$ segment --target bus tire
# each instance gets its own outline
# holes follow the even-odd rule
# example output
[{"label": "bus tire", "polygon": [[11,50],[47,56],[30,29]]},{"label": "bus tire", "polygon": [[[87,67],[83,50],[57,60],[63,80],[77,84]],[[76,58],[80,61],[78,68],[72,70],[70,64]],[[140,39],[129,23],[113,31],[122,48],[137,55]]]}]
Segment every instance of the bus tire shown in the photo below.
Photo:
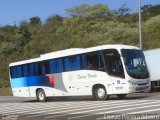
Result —
[{"label": "bus tire", "polygon": [[94,91],[94,95],[97,100],[106,100],[108,98],[107,93],[104,87],[96,87]]},{"label": "bus tire", "polygon": [[38,89],[36,94],[37,98],[38,101],[41,102],[45,102],[47,100],[46,95],[43,89]]},{"label": "bus tire", "polygon": [[120,99],[124,99],[126,96],[126,94],[117,94],[117,97]]}]

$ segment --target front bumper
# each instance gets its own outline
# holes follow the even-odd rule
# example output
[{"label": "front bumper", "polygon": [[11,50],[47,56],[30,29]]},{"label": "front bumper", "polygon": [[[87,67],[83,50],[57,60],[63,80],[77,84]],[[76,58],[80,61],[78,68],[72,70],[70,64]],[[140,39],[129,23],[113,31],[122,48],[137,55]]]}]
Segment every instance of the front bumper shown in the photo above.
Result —
[{"label": "front bumper", "polygon": [[138,85],[134,86],[130,85],[129,88],[130,93],[144,92],[149,92],[151,88],[151,86],[150,81],[148,84],[142,85]]}]

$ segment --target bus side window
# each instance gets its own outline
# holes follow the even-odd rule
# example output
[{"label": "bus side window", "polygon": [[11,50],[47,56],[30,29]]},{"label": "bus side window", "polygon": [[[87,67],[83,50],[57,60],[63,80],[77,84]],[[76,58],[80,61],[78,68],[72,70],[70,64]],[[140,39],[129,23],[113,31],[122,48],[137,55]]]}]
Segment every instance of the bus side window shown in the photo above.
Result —
[{"label": "bus side window", "polygon": [[95,69],[93,70],[97,69],[97,71],[100,66],[99,67],[100,62],[99,64],[99,59],[98,52],[91,52],[93,53],[89,53],[86,55],[87,65],[88,69]]},{"label": "bus side window", "polygon": [[104,64],[102,59],[102,55],[100,51],[98,53],[98,67],[99,65],[98,70],[103,71],[105,71]]},{"label": "bus side window", "polygon": [[28,66],[26,63],[24,66],[23,64],[23,76],[26,77],[29,75]]},{"label": "bus side window", "polygon": [[11,67],[11,78],[18,78],[23,76],[22,70],[22,66],[14,66],[16,67]]},{"label": "bus side window", "polygon": [[64,64],[65,68],[64,66],[65,70],[66,71],[71,71],[72,69],[72,64],[73,58],[71,57],[65,57],[64,60]]},{"label": "bus side window", "polygon": [[59,59],[54,59],[49,61],[48,71],[49,69],[48,73],[52,74],[53,73],[58,73],[63,72],[63,59],[61,58]]},{"label": "bus side window", "polygon": [[81,59],[81,68],[84,69],[91,69],[104,71],[104,65],[102,59],[102,57],[100,51],[96,51],[98,52],[93,52],[85,54],[82,54]]},{"label": "bus side window", "polygon": [[[42,75],[49,74],[49,66],[48,61],[45,61],[41,62],[38,64],[38,75]],[[36,65],[35,64],[35,69],[36,69]],[[36,70],[36,71],[37,71],[37,70]]]},{"label": "bus side window", "polygon": [[49,63],[50,74],[55,73],[57,72],[56,61],[57,60],[50,60]]},{"label": "bus side window", "polygon": [[45,75],[46,73],[46,71],[45,64],[43,64],[41,65],[42,69],[41,73],[42,71],[42,75]]},{"label": "bus side window", "polygon": [[86,55],[84,54],[82,54],[81,59],[81,68],[83,69],[87,69],[87,64]]},{"label": "bus side window", "polygon": [[17,66],[17,77],[22,77],[23,76],[22,71],[22,67],[21,66]]},{"label": "bus side window", "polygon": [[78,56],[75,56],[74,60],[73,65],[74,70],[80,70],[81,66],[81,60],[80,62],[81,58],[80,60],[80,55],[76,55]]},{"label": "bus side window", "polygon": [[64,58],[65,70],[65,71],[69,71],[78,70],[80,69],[80,57],[78,54],[77,56],[73,56]]},{"label": "bus side window", "polygon": [[11,78],[18,78],[18,75],[17,66],[13,66],[15,67],[11,67]]},{"label": "bus side window", "polygon": [[57,65],[57,72],[63,72],[63,59],[61,58],[62,59],[57,59],[56,63]]},{"label": "bus side window", "polygon": [[39,69],[38,63],[35,63],[35,75],[39,75],[39,73],[37,72],[39,72],[38,68]]},{"label": "bus side window", "polygon": [[30,76],[34,76],[35,74],[35,67],[34,63],[30,63],[32,64],[29,64],[29,74]]}]

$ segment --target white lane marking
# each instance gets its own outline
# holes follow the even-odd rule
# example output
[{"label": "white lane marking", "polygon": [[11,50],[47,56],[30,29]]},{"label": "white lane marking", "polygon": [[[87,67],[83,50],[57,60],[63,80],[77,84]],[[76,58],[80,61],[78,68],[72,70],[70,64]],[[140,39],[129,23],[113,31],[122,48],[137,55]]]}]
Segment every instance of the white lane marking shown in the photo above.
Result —
[{"label": "white lane marking", "polygon": [[[53,104],[46,104],[48,105],[44,104],[36,103],[37,104],[33,104],[29,105],[31,106],[27,105],[28,107],[25,107],[27,106],[23,104],[23,108],[21,105],[21,108],[17,108],[17,105],[13,106],[8,108],[7,106],[6,109],[3,110],[3,113],[7,113],[5,112],[9,113],[10,111],[13,112],[25,113],[28,112],[28,113],[33,112],[35,111],[36,113],[37,109],[41,111],[43,110],[44,113],[44,110],[48,110],[50,108],[55,108],[59,107],[57,108],[64,107],[62,108],[73,105],[74,106],[78,104],[79,103],[72,103],[71,105],[67,103],[69,105],[65,105],[67,104],[65,103],[58,102],[60,103],[61,106],[59,106],[59,104],[51,103]],[[79,102],[82,104],[87,105],[92,105],[92,103],[90,103],[90,104],[85,102],[83,103]],[[27,108],[27,110],[25,109]]]},{"label": "white lane marking", "polygon": [[[95,109],[83,111],[86,109],[96,108],[94,107],[88,108],[76,109],[77,110],[84,110],[79,112],[68,113],[68,112],[73,111],[75,111],[75,109],[74,110],[68,110],[63,112],[63,111],[52,113],[54,114],[61,113],[59,114],[66,113],[66,114],[61,115],[57,115],[46,117],[44,118],[52,118],[61,116],[65,116],[67,113],[67,115],[70,114],[78,114],[85,113],[85,114],[89,112],[94,111],[106,109],[118,108],[117,107],[113,107],[111,106],[119,105],[124,105],[120,107],[125,107],[125,104],[127,107],[129,103],[129,106],[131,104],[138,103],[136,102],[141,103],[140,105],[145,101],[135,101],[133,102],[125,103],[127,102],[123,103],[111,104],[108,105],[108,104],[104,106],[102,107],[104,108],[99,107],[97,107],[101,109],[96,109],[98,108]],[[109,108],[105,108],[108,107],[110,106],[112,107]]]},{"label": "white lane marking", "polygon": [[[70,108],[84,107],[84,106],[93,106],[93,103],[87,103],[87,104],[86,103],[85,104],[84,103],[81,105],[81,103],[75,103],[75,104],[73,103],[72,104],[69,104],[67,103],[67,105],[65,104],[63,106],[61,103],[60,106],[58,105],[58,109],[56,109],[56,112],[57,110],[64,110]],[[47,113],[48,111],[53,111],[53,109],[54,107],[50,106],[50,109],[49,109],[45,107],[45,108],[43,108],[41,111],[34,112],[34,114],[36,113],[37,115],[38,113],[45,113],[46,111],[45,110],[47,110]],[[96,104],[95,105],[98,105],[101,104],[102,102],[96,102]],[[33,114],[33,113],[29,113],[29,114]],[[52,109],[50,110],[50,109]],[[56,107],[57,108],[57,107]],[[66,108],[67,107],[67,108]],[[45,109],[46,108],[46,109]]]},{"label": "white lane marking", "polygon": [[[59,109],[57,109],[55,110],[59,112],[52,111],[54,110],[49,110],[40,112],[36,112],[37,114],[42,113],[44,114],[37,115],[31,115],[27,117],[28,119],[28,117],[31,118],[32,117],[45,115],[50,114],[62,113],[68,111],[83,110],[81,109],[95,108],[96,106],[101,107],[102,107],[107,104],[108,106],[108,104],[117,103],[117,101],[113,101],[115,102],[111,102],[109,103],[105,102],[105,104],[100,104],[96,103],[96,104],[91,103],[91,105],[86,105],[74,106],[73,108],[73,106],[65,108]],[[124,101],[119,101],[119,103],[126,102]],[[47,113],[49,112],[54,112],[52,113]],[[68,110],[68,109],[72,109],[73,110]],[[62,110],[64,111],[59,111]],[[35,114],[35,112],[33,113]]]},{"label": "white lane marking", "polygon": [[[103,114],[110,113],[123,111],[136,109],[141,108],[146,108],[156,106],[160,106],[159,104],[157,105],[144,106],[140,107],[130,108],[118,110],[109,111],[107,112],[100,112],[95,114]],[[91,116],[94,114],[90,115],[92,114],[88,115],[84,115],[73,117],[67,118],[70,119],[75,119],[85,117]],[[155,103],[160,103],[160,101],[158,102],[147,103],[141,104],[135,104],[134,103],[134,107],[136,105],[143,105]],[[112,107],[108,109],[115,108],[119,108],[126,107],[133,106],[133,105],[125,105],[127,106],[113,107]],[[107,110],[107,108],[105,109],[105,108],[101,110]],[[93,110],[91,111],[95,111],[97,110]],[[74,112],[74,114],[75,114],[75,113]]]},{"label": "white lane marking", "polygon": [[15,104],[14,106],[12,105],[11,107],[7,107],[2,109],[1,112],[8,112],[9,114],[10,111],[13,112],[23,111],[27,109],[28,110],[30,110],[35,109],[36,105],[38,109],[39,108],[43,107],[45,105],[42,106],[42,105],[38,107],[38,105],[36,104],[19,104],[21,105]]},{"label": "white lane marking", "polygon": [[[21,108],[19,107],[24,108],[28,108],[25,106],[32,106],[27,109],[34,109],[34,107],[40,106],[40,107],[44,105],[44,106],[48,105],[49,107],[49,105],[54,106],[60,103],[60,105],[64,104],[65,105],[67,104],[65,103],[73,105],[76,104],[85,104],[83,103],[87,104],[87,103],[91,104],[93,103],[91,102],[96,103],[98,104],[107,102],[107,103],[111,101],[86,101],[82,102],[75,103],[71,102],[64,102],[66,103],[62,102],[54,102],[53,104],[51,103],[5,103],[1,104],[0,102],[0,109],[1,107],[0,112],[4,111],[3,112],[7,111],[11,109],[11,110],[12,112],[13,110],[14,109],[14,112],[17,108]],[[150,100],[144,100],[147,101],[152,101]],[[19,109],[20,111],[24,109]],[[12,109],[10,108],[14,108]]]},{"label": "white lane marking", "polygon": [[[21,112],[18,114],[23,113],[29,113],[33,111],[33,112],[36,111],[38,110],[36,109],[43,110],[41,109],[42,107],[43,109],[44,110],[46,110],[48,109],[44,109],[45,108],[48,107],[49,109],[52,105],[52,109],[54,105],[55,106],[59,104],[62,105],[62,104],[66,105],[66,103],[69,104],[73,105],[76,104],[74,105],[79,104],[77,105],[82,104],[86,103],[85,104],[89,103],[90,104],[95,103],[99,104],[104,103],[108,102],[107,103],[111,101],[84,101],[76,103],[70,102],[66,101],[68,102],[62,102],[46,103],[33,103],[35,104],[31,103],[13,103],[15,104],[11,103],[3,103],[3,108],[1,108],[0,113],[11,113],[15,112],[13,113]],[[147,101],[152,101],[150,100],[144,100]],[[1,102],[0,105],[2,105]],[[61,107],[60,105],[59,107]],[[46,105],[47,103],[47,106]]]},{"label": "white lane marking", "polygon": [[141,111],[128,113],[126,114],[138,114],[150,112],[156,111],[160,111],[160,108],[156,109],[154,109]]},{"label": "white lane marking", "polygon": [[[37,104],[33,104],[29,105],[27,104],[23,104],[21,105],[20,106],[20,107],[17,105],[10,107],[9,108],[7,107],[8,108],[1,111],[6,112],[10,112],[8,111],[19,112],[19,111],[24,112],[26,111],[31,112],[33,110],[37,111],[35,110],[40,109],[46,107],[46,105],[44,104],[41,105]],[[18,107],[17,108],[17,106],[18,106]]]}]

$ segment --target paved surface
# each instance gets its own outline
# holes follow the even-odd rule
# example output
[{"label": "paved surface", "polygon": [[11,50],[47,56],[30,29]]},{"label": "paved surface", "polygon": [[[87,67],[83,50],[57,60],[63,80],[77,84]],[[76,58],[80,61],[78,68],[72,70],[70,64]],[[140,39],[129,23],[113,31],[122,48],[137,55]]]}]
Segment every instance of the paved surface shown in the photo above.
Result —
[{"label": "paved surface", "polygon": [[[97,120],[106,119],[110,120],[114,118],[119,120],[124,119],[129,119],[133,120],[133,117],[151,117],[160,120],[160,92],[156,92],[152,93],[140,93],[128,95],[125,99],[119,99],[115,96],[111,96],[109,100],[105,101],[98,101],[94,100],[90,97],[82,97],[76,98],[78,97],[64,98],[57,98],[51,99],[47,102],[43,103],[36,102],[34,99],[18,98],[10,96],[6,97],[0,97],[0,119],[5,120],[16,120],[18,117],[18,120],[24,119],[29,120],[44,120],[42,119],[51,120]],[[150,120],[152,118],[147,118]]]}]

